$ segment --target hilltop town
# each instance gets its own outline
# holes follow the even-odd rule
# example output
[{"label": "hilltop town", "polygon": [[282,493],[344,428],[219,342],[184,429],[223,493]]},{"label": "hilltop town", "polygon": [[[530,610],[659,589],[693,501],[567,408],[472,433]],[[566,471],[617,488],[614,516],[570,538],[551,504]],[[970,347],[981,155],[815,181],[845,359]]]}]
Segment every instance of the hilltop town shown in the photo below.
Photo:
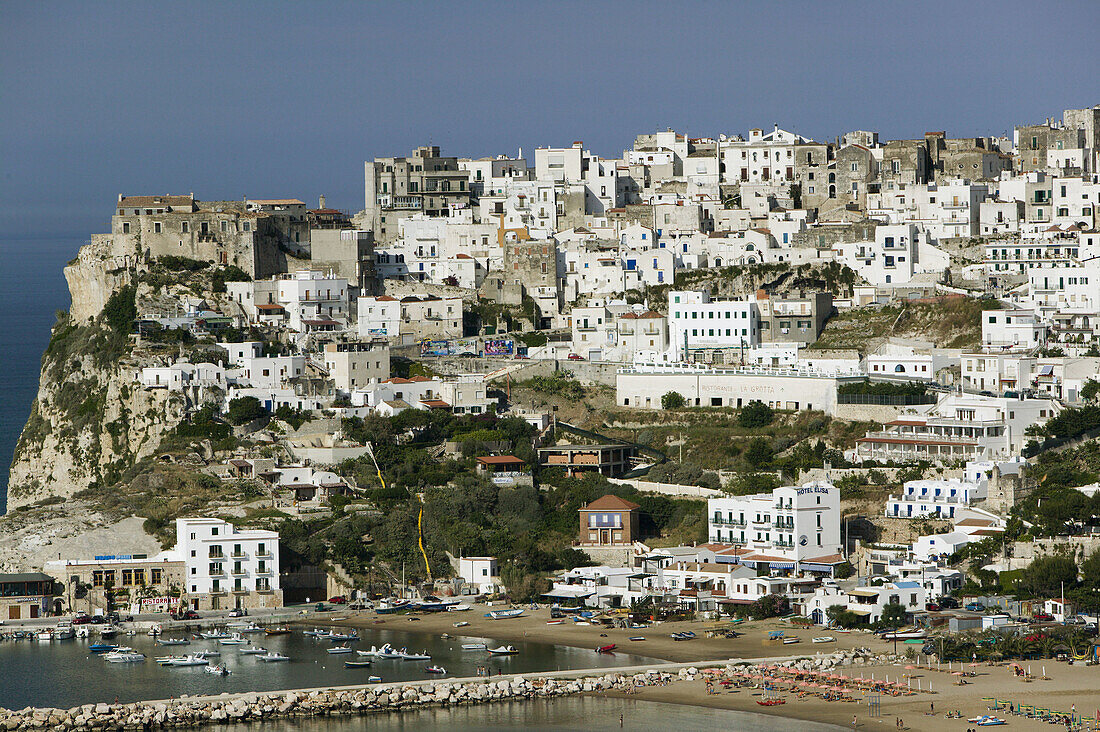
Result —
[{"label": "hilltop town", "polygon": [[315,600],[458,595],[598,607],[647,608],[646,614],[801,615],[814,623],[856,627],[908,622],[952,630],[1057,622],[1066,633],[1095,627],[1100,602],[1100,110],[1098,106],[1015,127],[1011,136],[885,140],[863,129],[821,142],[778,127],[696,138],[671,130],[640,134],[620,157],[604,158],[579,143],[478,159],[455,158],[432,145],[365,162],[363,209],[340,210],[294,198],[206,200],[194,193],[129,192],[104,202],[111,230],[94,234],[65,269],[73,306],[59,315],[43,360],[39,393],[17,447],[0,538],[0,617],[15,619],[128,606],[139,612],[272,607]]}]

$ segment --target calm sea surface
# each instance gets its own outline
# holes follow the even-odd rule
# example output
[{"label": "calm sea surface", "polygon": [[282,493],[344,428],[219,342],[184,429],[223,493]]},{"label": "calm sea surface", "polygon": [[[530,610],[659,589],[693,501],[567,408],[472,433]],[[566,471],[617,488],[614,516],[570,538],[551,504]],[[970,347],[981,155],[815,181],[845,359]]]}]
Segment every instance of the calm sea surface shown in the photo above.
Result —
[{"label": "calm sea surface", "polygon": [[[148,636],[115,637],[113,643],[127,645],[148,656],[144,663],[111,664],[88,651],[89,639],[42,642],[24,640],[0,642],[0,707],[21,708],[28,705],[66,708],[84,703],[159,699],[184,694],[195,695],[347,685],[366,682],[367,676],[378,675],[385,683],[439,678],[425,672],[426,665],[441,665],[454,677],[476,676],[478,667],[488,667],[495,673],[525,673],[535,671],[641,665],[653,660],[646,657],[628,654],[598,654],[591,650],[534,643],[516,643],[520,655],[490,658],[486,652],[462,652],[461,643],[485,642],[494,647],[500,643],[474,636],[443,640],[436,635],[367,629],[361,632],[363,639],[351,646],[366,650],[387,643],[418,652],[425,650],[432,656],[432,661],[373,660],[372,667],[345,669],[343,661],[360,658],[355,654],[327,654],[334,642],[314,640],[297,632],[282,636],[248,635],[250,642],[291,657],[289,662],[267,663],[239,653],[236,646],[224,646],[213,640],[194,640],[187,646],[156,646]],[[205,673],[202,667],[160,667],[154,657],[192,653],[204,649],[217,649],[231,673],[227,678]]]},{"label": "calm sea surface", "polygon": [[77,239],[0,239],[0,367],[0,471],[0,514],[6,505],[8,474],[17,438],[29,414],[30,407],[37,391],[40,360],[48,341],[57,309],[68,309],[70,301],[62,270],[66,262],[74,257],[83,240]]},{"label": "calm sea surface", "polygon": [[[740,732],[834,732],[843,730],[835,726],[727,710],[719,710],[637,700],[625,700],[594,697],[570,697],[548,700],[534,700],[452,708],[424,709],[373,716],[280,721],[278,725],[279,732],[356,732],[360,730],[397,731],[446,729],[452,732],[476,732],[507,729],[538,730],[560,730],[568,732],[591,732],[628,730],[642,731],[715,732],[729,730]],[[227,732],[253,732],[257,727],[245,725],[232,725],[218,728]]]}]

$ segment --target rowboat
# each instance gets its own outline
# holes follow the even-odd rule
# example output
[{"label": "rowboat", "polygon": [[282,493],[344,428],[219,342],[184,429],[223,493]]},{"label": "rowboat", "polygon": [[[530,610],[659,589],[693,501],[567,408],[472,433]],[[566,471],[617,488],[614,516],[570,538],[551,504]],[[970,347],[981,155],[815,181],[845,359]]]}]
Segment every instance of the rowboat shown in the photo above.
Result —
[{"label": "rowboat", "polygon": [[457,627],[456,628],[469,626],[470,623],[467,621],[462,621],[454,623],[453,622],[453,627]]},{"label": "rowboat", "polygon": [[488,649],[485,643],[468,643],[460,645],[463,651],[484,651]]},{"label": "rowboat", "polygon": [[432,674],[446,674],[445,668],[441,666],[434,665],[432,666],[425,667],[424,672]]},{"label": "rowboat", "polygon": [[796,637],[787,637],[782,640],[783,644],[796,644],[801,642],[801,639]]},{"label": "rowboat", "polygon": [[885,633],[881,636],[883,640],[898,640],[921,639],[927,637],[926,631],[919,629],[912,629],[914,630],[897,631]]},{"label": "rowboat", "polygon": [[609,653],[613,652],[616,647],[616,644],[609,644],[597,648],[596,652],[601,654],[605,653]]},{"label": "rowboat", "polygon": [[369,660],[348,660],[343,663],[346,668],[353,668],[370,667],[372,662]]},{"label": "rowboat", "polygon": [[523,614],[524,610],[520,608],[496,611],[491,611],[485,614],[485,617],[496,620],[501,619],[506,619],[518,617]]},{"label": "rowboat", "polygon": [[227,676],[232,672],[223,664],[221,665],[208,665],[204,668],[204,672],[215,675]]},{"label": "rowboat", "polygon": [[757,700],[758,705],[765,706],[773,706],[785,704],[785,700],[772,698],[773,699],[767,699]]},{"label": "rowboat", "polygon": [[115,651],[118,647],[118,645],[98,643],[89,645],[88,650],[93,653],[107,653]]},{"label": "rowboat", "polygon": [[812,637],[812,643],[817,644],[835,642],[835,638],[831,636]]},{"label": "rowboat", "polygon": [[628,640],[633,641],[644,641],[647,639],[643,636],[633,636],[628,638]]},{"label": "rowboat", "polygon": [[551,620],[546,622],[547,625],[560,625],[564,623],[564,619],[554,619],[556,620]]}]

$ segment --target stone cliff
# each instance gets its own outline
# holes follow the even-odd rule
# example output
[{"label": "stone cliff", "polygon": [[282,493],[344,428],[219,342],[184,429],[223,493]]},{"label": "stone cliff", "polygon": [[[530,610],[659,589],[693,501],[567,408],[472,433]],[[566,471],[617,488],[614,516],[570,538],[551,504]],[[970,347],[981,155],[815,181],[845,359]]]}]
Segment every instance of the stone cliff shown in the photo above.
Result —
[{"label": "stone cliff", "polygon": [[[88,488],[108,488],[126,476],[126,471],[138,461],[152,455],[166,434],[184,417],[187,400],[185,394],[143,390],[137,380],[142,366],[149,365],[146,358],[136,358],[129,330],[134,313],[144,311],[144,305],[155,300],[160,293],[136,280],[144,266],[134,257],[93,240],[64,270],[73,301],[71,312],[57,322],[42,361],[38,394],[16,447],[9,478],[8,510],[47,499],[67,498]],[[125,290],[134,293],[128,321],[123,315],[123,325],[113,325],[103,311],[113,294]]]}]

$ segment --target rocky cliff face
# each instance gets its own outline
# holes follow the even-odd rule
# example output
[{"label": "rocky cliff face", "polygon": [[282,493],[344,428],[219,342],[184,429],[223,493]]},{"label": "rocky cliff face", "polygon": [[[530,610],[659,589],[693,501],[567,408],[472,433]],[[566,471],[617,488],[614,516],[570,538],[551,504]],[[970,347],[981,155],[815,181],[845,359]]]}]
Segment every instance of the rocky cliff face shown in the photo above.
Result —
[{"label": "rocky cliff face", "polygon": [[8,509],[55,497],[66,498],[87,488],[115,484],[135,462],[152,454],[165,435],[183,418],[185,403],[183,395],[141,389],[137,377],[143,364],[132,356],[128,335],[113,331],[100,314],[112,294],[135,277],[135,263],[94,243],[82,248],[79,257],[64,270],[74,302],[69,318],[57,322],[42,362],[39,390],[28,420],[19,439],[9,477]]}]

